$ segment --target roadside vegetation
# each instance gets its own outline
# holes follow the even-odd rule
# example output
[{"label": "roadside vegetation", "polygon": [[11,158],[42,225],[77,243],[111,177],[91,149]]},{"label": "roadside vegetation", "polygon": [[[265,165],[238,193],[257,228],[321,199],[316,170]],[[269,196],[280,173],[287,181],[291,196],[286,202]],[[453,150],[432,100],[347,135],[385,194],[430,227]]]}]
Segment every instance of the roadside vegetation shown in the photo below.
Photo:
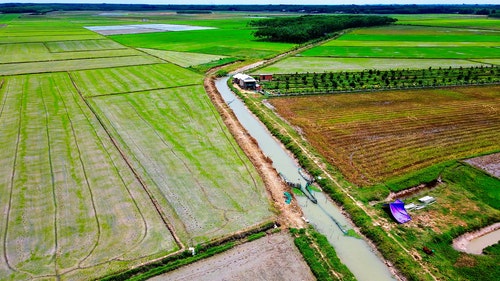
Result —
[{"label": "roadside vegetation", "polygon": [[327,238],[310,227],[311,228],[295,229],[290,229],[290,233],[294,237],[294,242],[308,264],[316,278],[321,281],[326,280],[356,280],[354,276],[344,264],[339,259],[332,245],[328,242]]}]

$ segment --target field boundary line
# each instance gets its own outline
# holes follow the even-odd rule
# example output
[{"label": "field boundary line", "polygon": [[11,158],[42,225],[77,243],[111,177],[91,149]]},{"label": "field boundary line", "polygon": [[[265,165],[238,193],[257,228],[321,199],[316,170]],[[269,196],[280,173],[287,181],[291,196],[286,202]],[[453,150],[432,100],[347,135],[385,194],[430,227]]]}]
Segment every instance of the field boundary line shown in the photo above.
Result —
[{"label": "field boundary line", "polygon": [[[6,214],[5,227],[3,235],[3,253],[6,264],[9,269],[15,272],[19,272],[19,270],[15,268],[10,264],[9,259],[7,253],[7,238],[10,216],[11,212],[12,200],[13,196],[12,195],[14,187],[14,182],[16,171],[16,167],[18,158],[18,154],[19,148],[22,123],[23,105],[25,96],[25,92],[23,89],[20,100],[19,115],[18,130],[17,135],[16,146],[14,154],[14,159],[12,167],[10,183],[9,201]],[[2,111],[0,112],[0,116],[2,115],[9,91],[6,91],[5,97],[2,106]],[[32,277],[34,276],[30,273],[27,273]]]},{"label": "field boundary line", "polygon": [[154,197],[144,181],[139,174],[133,167],[130,161],[122,150],[119,146],[116,140],[114,139],[102,120],[88,102],[83,96],[80,90],[74,80],[70,72],[66,72],[70,78],[71,81],[76,90],[89,109],[98,121],[106,133],[108,137],[114,146],[120,154],[120,155],[126,164],[133,173],[135,178],[136,178],[147,194],[160,216],[162,220],[174,239],[176,243],[180,248],[179,251],[185,250],[185,246],[175,232],[173,227],[167,219],[166,215],[161,210],[158,201]]},{"label": "field boundary line", "polygon": [[89,96],[83,96],[87,99],[97,98],[109,96],[124,95],[131,94],[142,93],[146,94],[146,92],[151,92],[165,90],[181,88],[188,87],[197,86],[201,86],[201,84],[196,84],[192,83],[194,84],[189,84],[185,85],[168,87],[156,88],[147,89],[130,91],[128,92],[120,92],[114,93],[104,94]]}]

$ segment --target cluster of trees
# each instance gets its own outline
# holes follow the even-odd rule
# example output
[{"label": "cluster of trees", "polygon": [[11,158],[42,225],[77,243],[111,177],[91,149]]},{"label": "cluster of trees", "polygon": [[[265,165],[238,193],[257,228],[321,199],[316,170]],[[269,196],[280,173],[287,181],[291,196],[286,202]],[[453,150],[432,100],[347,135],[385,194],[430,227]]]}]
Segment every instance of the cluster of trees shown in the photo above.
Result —
[{"label": "cluster of trees", "polygon": [[160,10],[183,11],[232,11],[279,12],[321,13],[371,14],[419,14],[438,13],[481,14],[485,15],[490,14],[494,14],[496,10],[500,10],[500,5],[158,5],[136,4],[57,4],[12,3],[0,4],[0,12],[5,13],[28,13],[41,14],[53,11],[75,11],[82,10],[109,11],[113,10],[132,11],[156,11]]},{"label": "cluster of trees", "polygon": [[311,93],[364,90],[428,87],[473,84],[500,83],[500,68],[496,66],[487,67],[481,66],[480,67],[458,68],[442,68],[414,69],[381,71],[372,69],[359,72],[339,72],[280,74],[273,75],[273,81],[267,82],[262,82],[263,88],[275,94],[288,94]]},{"label": "cluster of trees", "polygon": [[324,15],[306,15],[298,17],[287,17],[253,20],[248,24],[258,29],[254,32],[254,36],[267,41],[293,43],[302,43],[327,36],[347,28],[362,27],[377,26],[390,24],[397,21],[393,18],[382,16],[354,15],[338,15],[334,16]]}]

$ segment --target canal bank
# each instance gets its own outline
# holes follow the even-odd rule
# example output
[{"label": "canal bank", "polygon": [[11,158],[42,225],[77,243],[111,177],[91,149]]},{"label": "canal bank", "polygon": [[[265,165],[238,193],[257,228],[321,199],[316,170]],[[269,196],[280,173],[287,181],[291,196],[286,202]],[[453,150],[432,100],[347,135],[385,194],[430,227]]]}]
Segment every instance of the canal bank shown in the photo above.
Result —
[{"label": "canal bank", "polygon": [[[345,235],[343,231],[354,227],[350,222],[348,218],[343,215],[341,210],[322,192],[316,192],[317,205],[306,197],[298,196],[297,201],[306,219],[321,233],[327,237],[329,242],[334,246],[341,261],[348,267],[358,280],[396,280],[390,269],[366,240]],[[277,172],[281,173],[289,180],[305,185],[306,181],[299,173],[299,166],[295,160],[252,113],[247,109],[243,102],[239,100],[226,84],[228,78],[217,79],[215,84],[220,94],[232,110],[235,115],[246,130],[256,141],[264,154],[272,161],[272,165]]]}]

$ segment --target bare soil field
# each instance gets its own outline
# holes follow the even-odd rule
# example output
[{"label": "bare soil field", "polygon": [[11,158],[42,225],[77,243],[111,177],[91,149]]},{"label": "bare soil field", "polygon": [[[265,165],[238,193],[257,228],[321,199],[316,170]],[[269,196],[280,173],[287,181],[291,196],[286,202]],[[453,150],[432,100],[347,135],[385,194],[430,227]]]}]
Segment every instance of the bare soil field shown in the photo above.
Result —
[{"label": "bare soil field", "polygon": [[494,153],[496,154],[492,154],[484,156],[474,158],[466,160],[465,162],[469,163],[469,164],[477,167],[498,178],[500,178],[500,153]]},{"label": "bare soil field", "polygon": [[163,280],[204,280],[208,281],[213,280],[305,280],[315,280],[314,276],[298,251],[295,247],[292,238],[286,233],[277,233],[257,240],[240,245],[226,252],[184,267],[179,269],[151,279],[156,281]]}]

